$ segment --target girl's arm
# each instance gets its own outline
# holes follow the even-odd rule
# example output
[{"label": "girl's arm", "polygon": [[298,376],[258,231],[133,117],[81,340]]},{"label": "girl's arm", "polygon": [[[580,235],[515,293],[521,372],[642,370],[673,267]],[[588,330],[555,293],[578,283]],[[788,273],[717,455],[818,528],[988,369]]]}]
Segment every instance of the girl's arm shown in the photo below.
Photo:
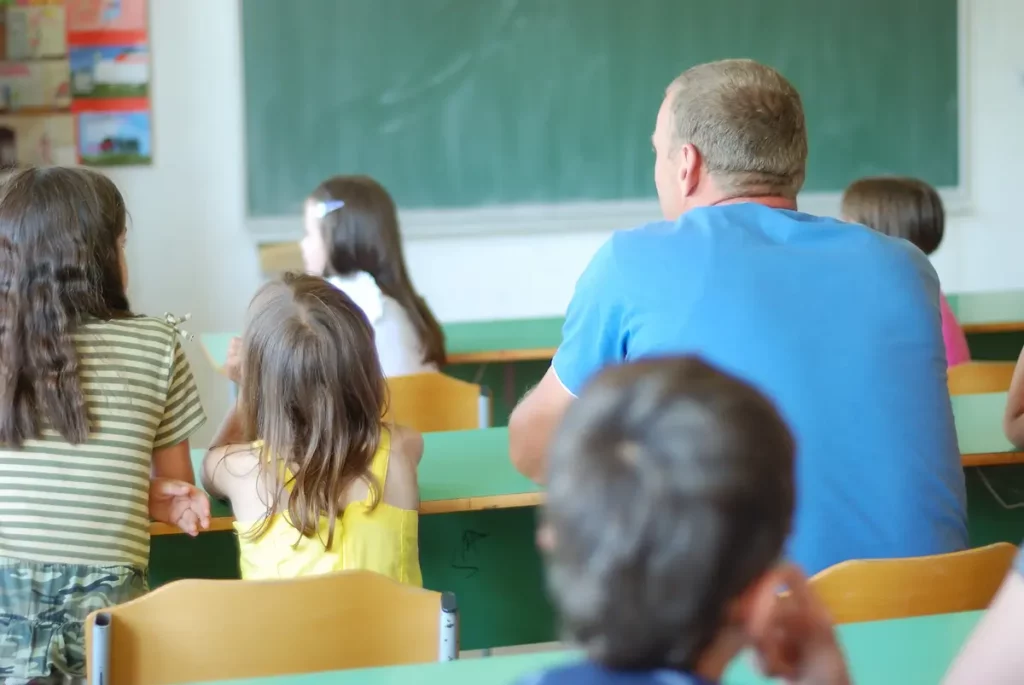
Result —
[{"label": "girl's arm", "polygon": [[238,406],[237,403],[230,408],[221,424],[218,428],[211,442],[210,449],[230,445],[236,445],[245,444],[251,441],[246,436],[242,426],[241,420],[238,414]]},{"label": "girl's arm", "polygon": [[195,487],[195,480],[191,459],[188,439],[173,445],[155,449],[152,454],[151,479],[149,495],[149,513],[152,520],[176,526],[188,534],[194,536],[201,530],[208,528],[210,515],[209,501],[205,493]]},{"label": "girl's arm", "polygon": [[195,484],[195,477],[191,460],[191,453],[188,439],[174,445],[155,449],[152,454],[152,479],[164,478],[182,481],[191,484]]},{"label": "girl's arm", "polygon": [[1004,431],[1008,439],[1019,448],[1024,448],[1024,348],[1021,353],[1014,371],[1009,390],[1007,404],[1004,417]]},{"label": "girl's arm", "polygon": [[945,685],[1012,685],[1020,683],[1024,670],[1024,650],[1019,649],[1020,637],[1024,629],[1024,578],[1016,568],[1010,573],[989,609],[984,615],[943,681]]}]

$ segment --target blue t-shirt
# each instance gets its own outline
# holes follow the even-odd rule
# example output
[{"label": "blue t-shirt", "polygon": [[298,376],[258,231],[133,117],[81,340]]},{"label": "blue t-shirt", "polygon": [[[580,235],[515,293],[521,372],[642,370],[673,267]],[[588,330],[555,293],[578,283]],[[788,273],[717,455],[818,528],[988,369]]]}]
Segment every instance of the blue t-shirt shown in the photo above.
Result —
[{"label": "blue t-shirt", "polygon": [[556,668],[520,681],[519,685],[716,685],[711,682],[699,677],[668,670],[648,671],[619,671],[611,670],[593,662],[586,661]]},{"label": "blue t-shirt", "polygon": [[890,238],[862,226],[749,203],[694,209],[675,222],[660,222],[617,233],[599,250],[577,283],[553,366],[562,384],[575,395],[600,368],[614,363],[664,355],[696,354],[754,384],[773,399],[797,439],[797,508],[787,554],[810,574],[847,559],[938,554],[967,547],[964,480],[947,386],[945,349],[941,332],[938,279],[926,256],[906,241]]}]

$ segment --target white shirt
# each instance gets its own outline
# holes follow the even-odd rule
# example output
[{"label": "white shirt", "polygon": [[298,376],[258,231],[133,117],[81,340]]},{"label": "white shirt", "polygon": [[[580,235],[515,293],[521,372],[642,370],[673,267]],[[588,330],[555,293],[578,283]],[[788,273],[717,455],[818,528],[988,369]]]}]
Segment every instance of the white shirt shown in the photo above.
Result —
[{"label": "white shirt", "polygon": [[326,280],[350,297],[356,305],[360,307],[374,328],[378,357],[385,376],[400,376],[439,371],[435,365],[424,362],[422,347],[406,311],[396,300],[381,292],[373,277],[365,271],[346,276],[332,276]]}]

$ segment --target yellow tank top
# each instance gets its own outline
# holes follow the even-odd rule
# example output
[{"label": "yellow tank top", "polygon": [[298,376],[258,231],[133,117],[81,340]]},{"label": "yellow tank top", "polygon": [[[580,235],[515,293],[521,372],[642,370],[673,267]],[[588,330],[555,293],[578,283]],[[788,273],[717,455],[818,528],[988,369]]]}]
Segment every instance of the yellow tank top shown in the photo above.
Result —
[{"label": "yellow tank top", "polygon": [[[284,513],[274,515],[265,534],[256,540],[246,535],[260,522],[233,522],[239,541],[241,574],[243,579],[291,578],[347,570],[369,570],[418,587],[423,586],[418,554],[418,512],[399,508],[382,501],[371,511],[371,494],[364,500],[349,504],[336,524],[332,547],[326,550],[322,541],[327,539],[328,521],[324,517],[319,523],[319,536],[301,538]],[[386,481],[390,452],[390,434],[387,430],[382,432],[380,445],[372,460],[371,471],[383,490]],[[291,491],[290,474],[287,474],[285,488]]]}]

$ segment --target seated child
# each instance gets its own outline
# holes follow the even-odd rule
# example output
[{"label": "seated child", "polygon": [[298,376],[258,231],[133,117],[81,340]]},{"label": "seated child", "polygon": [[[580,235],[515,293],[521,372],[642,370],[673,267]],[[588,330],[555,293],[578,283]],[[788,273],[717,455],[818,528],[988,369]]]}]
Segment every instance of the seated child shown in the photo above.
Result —
[{"label": "seated child", "polygon": [[88,170],[57,167],[14,171],[0,190],[0,440],[0,683],[11,685],[79,682],[85,675],[84,619],[93,611],[135,599],[147,591],[151,519],[172,524],[193,535],[209,524],[209,500],[194,484],[188,438],[205,420],[195,383],[175,329],[163,321],[133,314],[126,295],[126,207],[117,187],[105,176]]},{"label": "seated child", "polygon": [[262,287],[250,305],[239,354],[229,357],[228,374],[240,385],[239,400],[226,419],[204,461],[203,482],[209,494],[230,500],[236,519],[243,579],[287,578],[352,569],[371,570],[411,585],[422,585],[418,554],[418,489],[416,471],[423,449],[422,437],[414,431],[384,424],[386,385],[374,347],[373,330],[364,313],[345,294],[317,276],[289,276]]},{"label": "seated child", "polygon": [[[873,177],[857,180],[846,189],[842,201],[842,216],[845,221],[859,223],[890,236],[906,239],[929,256],[938,249],[944,234],[944,210],[938,192],[928,184],[914,178],[892,177]],[[940,295],[941,323],[947,358],[947,366],[953,366],[970,361],[970,354],[965,336],[944,295]]]},{"label": "seated child", "polygon": [[[549,456],[549,486],[538,541],[545,553],[548,585],[567,637],[585,649],[587,661],[551,670],[528,682],[535,685],[705,685],[718,683],[729,661],[747,645],[756,648],[766,671],[799,684],[838,685],[850,682],[827,615],[807,587],[800,571],[780,561],[794,510],[793,438],[770,402],[748,385],[691,357],[637,362],[604,370],[574,401],[556,435]],[[781,599],[776,592],[785,585],[790,593]]]},{"label": "seated child", "polygon": [[366,315],[374,330],[376,347],[385,377],[438,371],[445,364],[445,343],[443,331],[425,301],[415,290],[405,263],[396,207],[387,190],[371,178],[364,176],[335,176],[321,183],[306,200],[304,217],[306,233],[301,245],[305,269],[308,273],[326,278],[331,284],[345,292]]}]

